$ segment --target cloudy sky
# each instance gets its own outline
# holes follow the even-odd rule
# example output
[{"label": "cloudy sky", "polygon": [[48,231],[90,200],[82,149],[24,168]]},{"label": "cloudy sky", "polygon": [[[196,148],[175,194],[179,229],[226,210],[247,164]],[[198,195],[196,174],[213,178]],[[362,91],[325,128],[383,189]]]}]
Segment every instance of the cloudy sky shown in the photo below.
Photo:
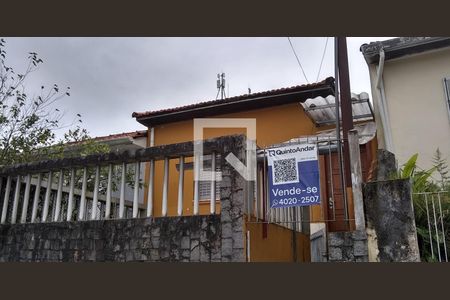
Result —
[{"label": "cloudy sky", "polygon": [[[38,91],[41,85],[51,86],[55,83],[61,87],[70,86],[72,95],[59,100],[58,106],[65,114],[65,124],[71,123],[78,112],[82,115],[85,128],[94,136],[145,129],[131,117],[132,112],[139,111],[153,110],[215,99],[217,91],[216,86],[216,74],[223,71],[226,75],[227,87],[230,97],[247,93],[248,88],[256,92],[307,83],[286,37],[251,38],[238,38],[6,38],[7,63],[18,71],[24,69],[28,52],[36,52],[45,61],[36,72],[32,73],[29,79],[29,92]],[[329,38],[321,71],[318,77],[319,68],[327,37],[293,37],[291,40],[309,81],[314,82],[334,75],[333,37]],[[388,38],[360,37],[347,39],[350,72],[351,90],[357,93],[365,91],[371,93],[367,66],[359,50],[361,44]]]}]

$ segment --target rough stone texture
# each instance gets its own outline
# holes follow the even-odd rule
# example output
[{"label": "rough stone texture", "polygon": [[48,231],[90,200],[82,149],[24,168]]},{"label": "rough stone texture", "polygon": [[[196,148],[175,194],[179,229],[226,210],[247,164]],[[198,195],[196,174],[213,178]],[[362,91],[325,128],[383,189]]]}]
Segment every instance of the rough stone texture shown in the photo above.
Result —
[{"label": "rough stone texture", "polygon": [[382,149],[378,149],[377,152],[377,161],[375,169],[373,179],[374,177],[377,181],[381,181],[388,180],[392,179],[392,175],[396,172],[397,172],[397,162],[394,154],[386,150]]},{"label": "rough stone texture", "polygon": [[368,255],[367,236],[364,231],[354,231],[350,232],[328,232],[328,261],[333,262],[368,262]]},{"label": "rough stone texture", "polygon": [[[97,221],[49,223],[4,225],[0,226],[0,261],[63,261],[67,262],[86,261],[200,261],[211,262],[211,253],[220,253],[221,243],[221,224],[219,215],[211,215],[209,216],[177,217]],[[199,241],[191,238],[197,233],[207,235],[208,239],[202,243],[199,253]],[[221,258],[216,256],[215,260],[220,262]],[[201,224],[209,225],[203,228]]]},{"label": "rough stone texture", "polygon": [[[242,262],[246,261],[244,245],[244,222],[243,218],[244,214],[244,185],[245,181],[233,167],[225,161],[225,155],[221,155],[222,178],[221,185],[221,204],[222,244],[221,255],[223,261]],[[244,140],[239,143],[225,144],[223,149],[224,153],[234,153],[239,160],[245,161],[245,154],[243,146]],[[220,254],[215,253],[216,257]]]},{"label": "rough stone texture", "polygon": [[371,235],[371,239],[376,240],[372,243],[378,246],[377,257],[370,260],[385,262],[416,262],[420,261],[420,257],[418,245],[414,213],[412,204],[411,185],[409,179],[387,180],[386,181],[370,182],[364,185],[363,189],[366,212],[367,228]]}]

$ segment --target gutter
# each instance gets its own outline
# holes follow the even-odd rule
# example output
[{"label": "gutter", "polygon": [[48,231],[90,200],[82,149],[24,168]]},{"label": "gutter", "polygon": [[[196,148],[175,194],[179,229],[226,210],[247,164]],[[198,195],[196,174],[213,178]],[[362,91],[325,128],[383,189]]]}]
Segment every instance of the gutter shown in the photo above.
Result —
[{"label": "gutter", "polygon": [[377,102],[377,104],[380,114],[383,127],[384,139],[386,151],[387,150],[391,152],[394,153],[394,149],[392,137],[391,128],[386,98],[383,77],[382,79],[384,69],[385,57],[385,53],[383,48],[381,48],[379,54],[379,58],[380,56],[377,72],[376,88],[379,93],[379,97],[380,101]]}]

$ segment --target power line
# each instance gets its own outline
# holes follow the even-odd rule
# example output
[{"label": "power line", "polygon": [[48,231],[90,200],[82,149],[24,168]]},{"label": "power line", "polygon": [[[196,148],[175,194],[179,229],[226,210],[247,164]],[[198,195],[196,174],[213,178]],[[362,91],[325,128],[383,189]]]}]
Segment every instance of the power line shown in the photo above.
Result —
[{"label": "power line", "polygon": [[319,79],[320,74],[323,63],[327,48],[327,44],[328,44],[329,37],[327,37],[326,40],[323,53],[322,56],[320,65],[317,76],[316,81],[316,83]]},{"label": "power line", "polygon": [[309,80],[308,80],[304,70],[302,66],[298,56],[297,55],[292,43],[289,37],[287,37],[288,40],[290,44],[292,50],[295,56],[299,66],[300,67],[303,74],[307,82],[308,84],[309,82]]}]

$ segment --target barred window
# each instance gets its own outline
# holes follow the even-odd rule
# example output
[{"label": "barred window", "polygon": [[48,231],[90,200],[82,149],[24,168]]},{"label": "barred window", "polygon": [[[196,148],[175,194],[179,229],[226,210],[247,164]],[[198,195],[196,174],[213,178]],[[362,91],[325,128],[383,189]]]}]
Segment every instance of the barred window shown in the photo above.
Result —
[{"label": "barred window", "polygon": [[[211,199],[211,181],[209,180],[201,180],[203,181],[199,181],[199,201],[210,201]],[[207,171],[211,171],[211,155],[205,155],[204,158],[204,170]],[[216,181],[216,200],[220,200],[220,181]],[[220,155],[216,155],[216,172],[219,172],[221,170],[219,165],[220,159]]]}]

